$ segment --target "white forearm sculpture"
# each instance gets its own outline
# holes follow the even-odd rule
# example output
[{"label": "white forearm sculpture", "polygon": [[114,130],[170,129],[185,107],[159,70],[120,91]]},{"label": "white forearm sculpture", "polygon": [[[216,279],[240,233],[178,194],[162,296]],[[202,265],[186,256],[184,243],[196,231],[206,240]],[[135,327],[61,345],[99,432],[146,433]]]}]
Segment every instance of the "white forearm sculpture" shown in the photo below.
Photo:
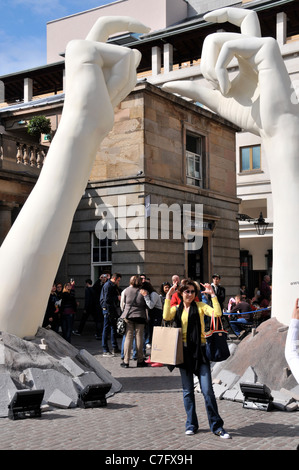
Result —
[{"label": "white forearm sculpture", "polygon": [[85,40],[74,40],[68,44],[66,52],[66,90],[64,107],[59,127],[49,150],[44,167],[36,184],[0,249],[0,330],[21,337],[35,335],[38,328],[42,323],[51,287],[67,242],[74,214],[86,186],[99,145],[103,139],[113,127],[114,117],[114,108],[129,94],[136,84],[136,70],[141,57],[140,52],[105,43],[110,34],[125,31],[140,33],[148,32],[149,28],[129,17],[107,17],[98,19]]},{"label": "white forearm sculpture", "polygon": [[[287,71],[277,43],[273,38],[262,38],[257,14],[253,11],[236,8],[224,8],[205,15],[205,20],[219,23],[228,21],[240,27],[242,33],[217,33],[209,35],[205,40],[202,53],[201,68],[203,76],[213,85],[213,89],[203,87],[198,81],[169,82],[162,87],[167,91],[176,93],[202,103],[218,114],[244,129],[261,137],[268,161],[272,188],[274,217],[273,222],[272,316],[285,325],[289,323],[289,313],[292,309],[293,299],[298,297],[297,293],[299,282],[299,251],[298,244],[299,220],[295,213],[299,196],[299,106]],[[228,64],[235,56],[239,62],[239,73],[231,82],[227,70]]]}]

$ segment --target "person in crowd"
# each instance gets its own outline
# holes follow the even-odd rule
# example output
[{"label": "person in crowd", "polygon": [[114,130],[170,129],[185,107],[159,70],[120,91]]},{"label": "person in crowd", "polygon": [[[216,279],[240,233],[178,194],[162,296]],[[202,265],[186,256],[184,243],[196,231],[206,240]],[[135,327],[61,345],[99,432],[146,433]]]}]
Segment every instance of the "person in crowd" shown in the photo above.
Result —
[{"label": "person in crowd", "polygon": [[183,301],[177,306],[171,307],[170,302],[171,296],[175,291],[176,287],[174,284],[167,294],[164,305],[163,314],[163,320],[168,321],[175,320],[177,326],[182,328],[184,359],[184,363],[178,366],[180,371],[183,390],[183,400],[187,417],[185,427],[185,434],[192,435],[198,431],[198,421],[196,411],[193,373],[198,377],[200,386],[205,400],[205,404],[211,431],[216,435],[222,438],[230,438],[230,435],[223,428],[224,423],[219,414],[217,404],[212,385],[210,364],[205,353],[204,316],[207,315],[211,317],[213,313],[217,317],[221,316],[222,312],[219,303],[211,285],[209,284],[202,284],[205,289],[203,292],[211,296],[213,307],[201,302],[195,302],[195,298],[198,293],[196,283],[189,279],[185,284],[181,285],[179,289]]},{"label": "person in crowd", "polygon": [[272,292],[270,282],[271,280],[269,275],[265,275],[261,284],[260,293],[260,300],[259,298],[261,308],[265,308],[269,306],[271,301],[271,296]]},{"label": "person in crowd", "polygon": [[235,296],[235,305],[230,308],[230,314],[241,313],[239,314],[245,313],[242,315],[237,315],[236,321],[229,319],[230,325],[235,335],[239,337],[243,329],[244,330],[243,326],[252,322],[252,309],[250,304],[246,301],[242,300],[241,296],[240,294]]},{"label": "person in crowd", "polygon": [[65,340],[71,343],[71,335],[73,330],[73,326],[76,312],[77,312],[77,303],[70,281],[64,285],[61,300],[61,304],[60,309],[61,319],[62,335]]},{"label": "person in crowd", "polygon": [[94,292],[95,300],[96,311],[95,312],[95,323],[96,331],[95,336],[98,340],[102,339],[102,334],[104,319],[102,310],[100,302],[100,299],[102,288],[105,283],[110,277],[111,276],[107,273],[102,273],[92,287]]},{"label": "person in crowd", "polygon": [[[118,273],[114,273],[104,284],[102,288],[101,293],[100,301],[104,318],[104,321],[102,338],[103,356],[112,356],[120,352],[117,342],[117,333],[116,328],[118,316],[119,300],[120,300],[119,289],[119,283],[122,276]],[[108,345],[108,338],[109,330],[111,333],[111,338],[112,352],[110,352]]]},{"label": "person in crowd", "polygon": [[171,297],[171,306],[174,306],[179,304],[181,300],[181,299],[179,295],[178,289],[180,285],[180,277],[177,275],[173,275],[172,278],[172,285],[175,286],[174,292],[173,293]]},{"label": "person in crowd", "polygon": [[299,385],[299,300],[297,297],[295,304],[292,314],[291,321],[289,325],[286,341],[285,348],[285,357],[293,375]]},{"label": "person in crowd", "polygon": [[95,322],[95,319],[96,307],[94,290],[92,288],[92,284],[93,284],[91,279],[86,279],[85,284],[85,300],[83,313],[80,322],[78,329],[78,330],[73,331],[74,336],[75,335],[79,335],[79,337],[82,333],[87,320],[90,316],[91,316]]},{"label": "person in crowd", "polygon": [[153,287],[149,282],[145,281],[142,284],[140,291],[143,296],[147,306],[148,314],[148,341],[147,346],[149,347],[151,346],[153,330],[154,326],[161,326],[162,322],[162,315],[163,315],[161,298],[160,297]]},{"label": "person in crowd", "polygon": [[162,308],[163,307],[167,292],[168,292],[171,286],[169,282],[167,281],[163,283],[162,284],[160,288],[160,296],[162,304]]},{"label": "person in crowd", "polygon": [[58,308],[57,301],[58,303],[58,298],[56,294],[56,287],[55,283],[54,283],[51,289],[45,314],[45,315],[42,326],[45,328],[50,327],[53,331],[58,332],[59,323],[58,314]]},{"label": "person in crowd", "polygon": [[58,298],[59,301],[62,297],[63,288],[63,284],[59,282],[57,283],[56,284],[56,295]]},{"label": "person in crowd", "polygon": [[248,298],[248,291],[245,284],[243,284],[242,286],[241,284],[240,290],[240,294],[242,299],[245,300]]},{"label": "person in crowd", "polygon": [[146,303],[144,297],[140,291],[144,283],[143,284],[139,276],[135,275],[130,278],[130,286],[123,290],[121,297],[121,307],[122,313],[121,317],[126,319],[126,332],[124,346],[124,360],[120,365],[123,367],[128,368],[134,335],[135,334],[136,347],[137,353],[137,367],[146,367],[147,365],[144,360],[143,353],[143,343],[144,327],[147,320],[146,309]]},{"label": "person in crowd", "polygon": [[[220,305],[221,310],[223,311],[226,294],[225,288],[220,284],[221,278],[221,276],[220,275],[215,273],[212,277],[212,283],[211,285],[217,298]],[[211,298],[212,297],[209,297],[209,302]]]}]

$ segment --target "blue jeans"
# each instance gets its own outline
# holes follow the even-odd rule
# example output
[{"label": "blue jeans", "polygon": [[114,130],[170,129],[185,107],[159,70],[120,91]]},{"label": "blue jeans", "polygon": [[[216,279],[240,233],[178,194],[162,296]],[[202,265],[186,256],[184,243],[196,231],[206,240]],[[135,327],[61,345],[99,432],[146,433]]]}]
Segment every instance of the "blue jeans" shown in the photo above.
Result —
[{"label": "blue jeans", "polygon": [[103,326],[102,339],[102,344],[103,352],[109,352],[108,342],[108,338],[109,332],[110,330],[111,336],[111,344],[113,349],[118,349],[117,341],[116,320],[115,321],[109,317],[109,315],[108,311],[103,309],[104,322]]},{"label": "blue jeans", "polygon": [[230,324],[232,329],[236,335],[238,337],[243,329],[242,325],[250,323],[247,319],[243,318],[239,318],[236,320],[230,320]]},{"label": "blue jeans", "polygon": [[[201,364],[198,378],[205,402],[206,410],[208,417],[210,429],[214,433],[222,429],[223,427],[223,421],[219,415],[217,404],[212,385],[211,371],[209,362],[206,364]],[[198,430],[198,421],[196,411],[194,387],[193,373],[184,369],[180,368],[183,391],[183,398],[185,410],[187,415],[186,426],[186,431],[191,430],[195,432]]]},{"label": "blue jeans", "polygon": [[74,322],[75,314],[62,314],[61,316],[61,320],[62,334],[63,338],[70,343],[71,343],[71,339],[73,327]]}]

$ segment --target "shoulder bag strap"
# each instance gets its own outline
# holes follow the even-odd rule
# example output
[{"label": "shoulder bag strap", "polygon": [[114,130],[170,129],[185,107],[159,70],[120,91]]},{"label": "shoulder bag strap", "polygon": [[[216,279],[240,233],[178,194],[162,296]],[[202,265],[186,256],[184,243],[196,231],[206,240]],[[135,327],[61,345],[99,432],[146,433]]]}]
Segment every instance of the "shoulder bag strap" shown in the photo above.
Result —
[{"label": "shoulder bag strap", "polygon": [[128,318],[129,315],[133,305],[135,303],[137,296],[139,292],[139,289],[137,289],[134,299],[130,307],[128,312],[127,313],[125,318]]}]

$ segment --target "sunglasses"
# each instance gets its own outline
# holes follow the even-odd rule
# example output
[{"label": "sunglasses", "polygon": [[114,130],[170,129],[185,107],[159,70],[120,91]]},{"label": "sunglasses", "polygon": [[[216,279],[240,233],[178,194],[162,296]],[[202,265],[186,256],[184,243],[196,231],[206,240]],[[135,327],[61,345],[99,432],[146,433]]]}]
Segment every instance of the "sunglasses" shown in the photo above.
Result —
[{"label": "sunglasses", "polygon": [[184,293],[191,294],[195,294],[195,290],[185,290]]}]

